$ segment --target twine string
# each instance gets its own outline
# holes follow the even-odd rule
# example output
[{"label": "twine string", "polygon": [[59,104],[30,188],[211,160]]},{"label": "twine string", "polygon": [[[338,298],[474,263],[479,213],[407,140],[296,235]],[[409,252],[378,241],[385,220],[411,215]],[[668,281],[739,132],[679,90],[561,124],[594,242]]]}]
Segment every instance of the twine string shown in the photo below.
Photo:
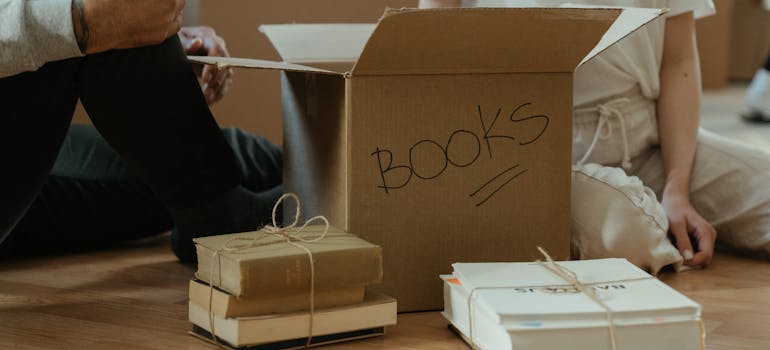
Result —
[{"label": "twine string", "polygon": [[[272,212],[272,225],[266,225],[256,235],[236,237],[227,241],[222,248],[215,250],[212,255],[212,261],[210,273],[209,294],[209,319],[212,338],[215,344],[221,346],[217,339],[216,335],[213,308],[212,309],[214,283],[213,283],[215,268],[214,260],[217,260],[218,274],[218,286],[222,284],[221,252],[237,253],[247,249],[282,243],[286,243],[305,252],[309,258],[310,276],[309,311],[308,336],[305,347],[309,347],[311,343],[313,334],[315,305],[314,306],[315,284],[315,265],[313,255],[310,249],[300,243],[316,243],[326,237],[330,226],[328,221],[323,215],[315,216],[305,221],[305,223],[298,227],[301,214],[301,201],[295,193],[286,193],[279,198],[274,205]],[[277,209],[286,198],[292,198],[296,203],[296,210],[292,222],[286,226],[278,226],[277,221]],[[321,221],[325,224],[323,233],[314,237],[305,237],[304,230],[314,221]],[[275,236],[282,238],[282,240],[272,241],[263,241],[264,239]]]},{"label": "twine string", "polygon": [[614,320],[612,311],[607,304],[603,302],[594,288],[584,285],[579,281],[575,272],[561,265],[557,264],[545,250],[540,247],[536,247],[546,259],[546,263],[539,260],[536,262],[567,282],[580,292],[584,294],[604,309],[607,319],[610,337],[611,347],[612,350],[617,350]]},{"label": "twine string", "polygon": [[[611,350],[617,350],[614,324],[612,311],[599,297],[594,288],[579,281],[575,272],[563,266],[556,263],[545,250],[540,247],[536,247],[546,259],[546,261],[537,260],[536,263],[561,278],[578,291],[586,295],[592,300],[603,308],[607,318],[610,336]],[[473,301],[476,296],[478,291],[483,290],[505,289],[520,288],[516,286],[506,286],[504,287],[475,287],[470,291],[468,299],[469,341],[472,349],[475,350],[477,347],[474,337],[474,312]],[[650,277],[644,277],[646,278],[634,279],[628,281],[646,279]]]}]

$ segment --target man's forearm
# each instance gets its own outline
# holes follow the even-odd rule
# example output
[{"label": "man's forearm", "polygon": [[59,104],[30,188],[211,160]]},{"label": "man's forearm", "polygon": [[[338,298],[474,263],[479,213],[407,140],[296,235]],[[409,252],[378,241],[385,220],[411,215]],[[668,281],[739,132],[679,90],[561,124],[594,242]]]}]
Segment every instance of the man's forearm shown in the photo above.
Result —
[{"label": "man's forearm", "polygon": [[72,0],[71,8],[73,29],[79,49],[82,53],[86,53],[88,47],[89,31],[85,16],[84,5],[83,0]]}]

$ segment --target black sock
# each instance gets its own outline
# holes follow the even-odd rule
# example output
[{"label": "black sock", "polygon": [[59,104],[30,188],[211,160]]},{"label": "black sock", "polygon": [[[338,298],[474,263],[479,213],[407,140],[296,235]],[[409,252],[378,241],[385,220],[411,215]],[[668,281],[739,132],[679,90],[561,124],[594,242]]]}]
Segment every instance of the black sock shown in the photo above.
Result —
[{"label": "black sock", "polygon": [[[271,219],[272,209],[275,203],[282,194],[282,187],[280,185],[263,192],[252,192],[241,186],[234,187],[222,195],[203,205],[197,207],[181,210],[172,210],[172,216],[176,225],[171,236],[171,248],[182,262],[191,262],[197,260],[193,238],[215,235],[240,232],[255,231],[267,224],[272,223]],[[281,213],[279,209],[276,215],[279,223]]]}]

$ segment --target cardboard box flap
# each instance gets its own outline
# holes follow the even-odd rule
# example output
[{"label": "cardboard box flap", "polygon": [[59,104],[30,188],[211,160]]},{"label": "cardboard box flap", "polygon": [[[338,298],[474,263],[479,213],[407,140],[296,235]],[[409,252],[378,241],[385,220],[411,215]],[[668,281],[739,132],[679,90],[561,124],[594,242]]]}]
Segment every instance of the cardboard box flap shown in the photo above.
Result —
[{"label": "cardboard box flap", "polygon": [[192,62],[222,66],[262,69],[307,72],[335,75],[340,75],[340,73],[318,68],[301,65],[285,62],[279,62],[264,60],[227,57],[195,56],[188,56],[188,59]]},{"label": "cardboard box flap", "polygon": [[387,10],[365,47],[353,70],[351,75],[432,74],[548,72],[571,72],[596,45],[623,10],[614,8],[446,8],[444,9],[418,10],[414,9]]},{"label": "cardboard box flap", "polygon": [[375,28],[375,24],[283,24],[279,25],[260,25],[260,31],[264,33],[271,42],[284,62],[299,63],[313,66],[313,63],[350,63],[349,67],[358,59],[366,42]]},{"label": "cardboard box flap", "polygon": [[[578,66],[583,64],[596,56],[614,44],[646,24],[657,18],[669,9],[641,8],[622,8],[623,12],[618,17],[596,46],[584,58]],[[570,7],[578,6],[581,8],[597,8],[597,7],[585,5],[575,5],[569,4]]]}]

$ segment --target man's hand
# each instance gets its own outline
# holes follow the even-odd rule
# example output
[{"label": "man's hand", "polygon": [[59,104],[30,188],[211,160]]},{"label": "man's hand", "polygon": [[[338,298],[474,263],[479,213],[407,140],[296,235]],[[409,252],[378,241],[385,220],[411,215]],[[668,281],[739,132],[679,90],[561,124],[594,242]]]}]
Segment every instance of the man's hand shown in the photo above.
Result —
[{"label": "man's hand", "polygon": [[122,49],[159,44],[169,37],[177,33],[181,27],[182,19],[182,13],[186,0],[81,0],[75,6],[82,6],[83,21],[73,18],[73,23],[78,41],[82,40],[83,33],[88,33],[86,37],[85,53],[90,54],[115,49]]},{"label": "man's hand", "polygon": [[[178,34],[185,50],[188,55],[229,57],[229,53],[226,49],[224,40],[216,34],[212,28],[203,26],[195,27],[183,27]],[[227,91],[229,87],[233,73],[231,68],[220,69],[215,65],[206,65],[194,64],[194,69],[200,81],[206,101],[210,105],[221,99]]]},{"label": "man's hand", "polygon": [[[711,224],[701,217],[692,206],[686,197],[678,195],[671,195],[667,196],[664,191],[662,198],[662,204],[667,214],[669,221],[669,229],[676,241],[676,245],[685,260],[685,265],[692,266],[698,265],[703,266],[707,266],[711,261],[713,256],[716,237],[717,233]],[[694,248],[691,240],[696,244]]]}]

